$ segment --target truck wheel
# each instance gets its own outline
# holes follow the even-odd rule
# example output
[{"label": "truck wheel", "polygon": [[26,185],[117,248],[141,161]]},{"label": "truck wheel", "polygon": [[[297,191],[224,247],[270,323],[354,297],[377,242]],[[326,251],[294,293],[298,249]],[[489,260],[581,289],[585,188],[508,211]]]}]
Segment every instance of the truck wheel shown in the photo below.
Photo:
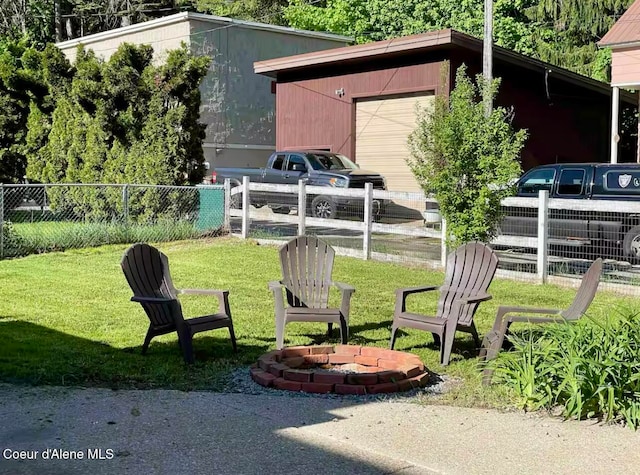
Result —
[{"label": "truck wheel", "polygon": [[636,261],[640,260],[640,226],[634,226],[626,233],[624,239],[623,244],[624,256],[632,260]]},{"label": "truck wheel", "polygon": [[311,207],[311,212],[312,216],[316,218],[333,219],[337,216],[337,208],[334,202],[330,197],[324,196],[317,196],[312,200]]}]

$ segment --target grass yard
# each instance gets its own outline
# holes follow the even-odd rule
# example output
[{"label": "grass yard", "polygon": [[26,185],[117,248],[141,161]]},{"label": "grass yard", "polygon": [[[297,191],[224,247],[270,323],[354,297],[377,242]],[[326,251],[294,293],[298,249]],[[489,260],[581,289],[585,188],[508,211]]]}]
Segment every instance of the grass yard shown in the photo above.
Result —
[{"label": "grass yard", "polygon": [[[174,282],[178,288],[228,288],[239,347],[238,355],[233,354],[226,329],[198,334],[194,341],[197,362],[191,367],[184,365],[175,334],[154,339],[146,356],[139,354],[148,321],[140,306],[129,301],[131,292],[118,265],[126,246],[117,245],[32,256],[0,262],[0,277],[3,283],[0,304],[0,381],[32,384],[89,385],[124,388],[220,389],[223,378],[232,369],[253,363],[259,355],[275,347],[273,299],[266,282],[280,278],[277,249],[226,237],[206,240],[164,243],[157,246],[169,256]],[[441,284],[442,273],[416,268],[337,256],[333,279],[353,284],[357,289],[351,304],[350,343],[386,347],[388,343],[396,288],[428,284]],[[508,407],[514,398],[500,386],[485,388],[481,387],[474,345],[469,334],[457,333],[450,366],[442,368],[438,363],[438,352],[429,333],[410,330],[399,332],[396,349],[418,354],[431,371],[461,378],[462,382],[442,398],[444,402],[462,405]],[[495,279],[490,289],[494,299],[480,305],[475,321],[482,336],[491,327],[498,304],[564,307],[572,300],[576,290]],[[295,323],[286,327],[286,344],[320,344],[326,341],[326,325]],[[589,314],[597,317],[623,309],[640,310],[638,300],[599,292]],[[186,317],[208,313],[218,305],[213,297],[185,296],[182,300]],[[412,297],[409,307],[420,312],[435,312],[437,292]],[[339,342],[337,329],[331,343]],[[337,291],[331,298],[338,300]]]},{"label": "grass yard", "polygon": [[[78,248],[94,247],[109,244],[126,243],[139,241],[146,242],[172,241],[200,237],[205,231],[197,230],[193,223],[186,221],[182,221],[160,224],[137,224],[126,226],[122,224],[108,223],[88,223],[65,221],[40,221],[38,222],[20,222],[11,224],[10,231],[6,231],[3,251],[5,256],[12,257]],[[210,233],[217,233],[217,230],[211,230]]]}]

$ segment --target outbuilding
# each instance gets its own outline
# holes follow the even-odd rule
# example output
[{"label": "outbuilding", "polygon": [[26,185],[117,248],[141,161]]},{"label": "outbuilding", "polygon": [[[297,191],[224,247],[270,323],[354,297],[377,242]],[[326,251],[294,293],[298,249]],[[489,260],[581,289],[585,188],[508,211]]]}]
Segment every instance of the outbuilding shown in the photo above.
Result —
[{"label": "outbuilding", "polygon": [[[416,125],[416,104],[429,107],[437,94],[448,94],[458,66],[465,64],[473,75],[481,72],[483,41],[453,30],[442,30],[383,41],[255,62],[254,71],[276,80],[276,147],[280,150],[303,149],[322,149],[344,154],[354,159],[361,167],[374,170],[386,176],[389,189],[399,191],[416,191],[420,189],[406,163],[408,155],[407,138]],[[507,107],[512,113],[513,127],[528,129],[529,137],[522,154],[523,170],[542,164],[564,162],[604,162],[609,160],[609,130],[611,90],[609,85],[496,46],[493,51],[494,76],[502,79],[497,105]],[[636,100],[629,93],[622,93],[623,104],[633,107]],[[632,162],[633,155],[622,158]]]},{"label": "outbuilding", "polygon": [[122,43],[149,44],[154,48],[154,62],[161,63],[169,51],[185,44],[193,54],[211,56],[210,70],[200,86],[201,98],[200,120],[206,125],[206,137],[203,144],[205,158],[211,166],[264,166],[268,157],[275,148],[274,114],[275,102],[270,79],[253,74],[254,61],[339,47],[351,43],[351,38],[327,33],[298,30],[286,27],[189,12],[184,12],[63,42],[56,44],[70,61],[74,61],[78,45],[93,50],[98,57],[108,60]]}]

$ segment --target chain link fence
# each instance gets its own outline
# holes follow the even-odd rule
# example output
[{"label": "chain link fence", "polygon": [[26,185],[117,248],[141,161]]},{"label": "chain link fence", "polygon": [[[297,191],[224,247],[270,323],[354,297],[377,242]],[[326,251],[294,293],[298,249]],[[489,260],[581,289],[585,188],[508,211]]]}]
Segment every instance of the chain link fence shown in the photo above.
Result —
[{"label": "chain link fence", "polygon": [[[246,237],[283,242],[301,233],[320,236],[347,255],[438,267],[442,265],[443,254],[442,237],[446,232],[435,201],[419,193],[400,193],[370,188],[366,190],[339,190],[304,186],[249,184],[250,213],[244,218],[242,209],[243,187],[234,188],[215,185],[188,187],[140,185],[31,184],[27,185],[0,185],[0,259],[37,253],[110,244],[171,241],[215,236],[228,227],[234,232],[241,233],[243,220],[247,220]],[[640,294],[640,203],[602,201],[550,200],[543,202],[536,198],[508,198],[503,203],[506,212],[497,237],[492,244],[499,256],[502,276],[518,280],[540,282],[568,278],[576,282],[596,257],[604,257],[605,263],[602,287]],[[318,196],[329,197],[341,204],[335,215],[328,218],[321,216],[322,204]],[[304,203],[302,216],[298,209],[300,201]],[[263,193],[270,193],[271,197],[265,202]],[[225,215],[225,199],[229,201]]]},{"label": "chain link fence", "polygon": [[30,254],[101,245],[140,242],[156,242],[198,238],[217,235],[224,226],[224,187],[215,185],[186,186],[120,185],[102,184],[31,184],[27,185],[0,185],[0,258],[16,257]]}]

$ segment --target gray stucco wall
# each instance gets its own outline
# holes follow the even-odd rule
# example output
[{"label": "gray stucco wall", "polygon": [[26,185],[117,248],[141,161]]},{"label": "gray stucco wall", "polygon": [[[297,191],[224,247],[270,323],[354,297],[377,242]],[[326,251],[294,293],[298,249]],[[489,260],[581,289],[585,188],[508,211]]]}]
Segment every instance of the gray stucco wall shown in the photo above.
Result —
[{"label": "gray stucco wall", "polygon": [[253,73],[253,62],[258,61],[344,46],[348,44],[340,41],[249,28],[219,23],[191,20],[191,51],[196,54],[206,54],[213,58],[209,73],[201,86],[202,99],[201,122],[208,124],[205,142],[222,145],[229,144],[242,144],[275,146],[275,96],[271,91],[271,79]]}]

